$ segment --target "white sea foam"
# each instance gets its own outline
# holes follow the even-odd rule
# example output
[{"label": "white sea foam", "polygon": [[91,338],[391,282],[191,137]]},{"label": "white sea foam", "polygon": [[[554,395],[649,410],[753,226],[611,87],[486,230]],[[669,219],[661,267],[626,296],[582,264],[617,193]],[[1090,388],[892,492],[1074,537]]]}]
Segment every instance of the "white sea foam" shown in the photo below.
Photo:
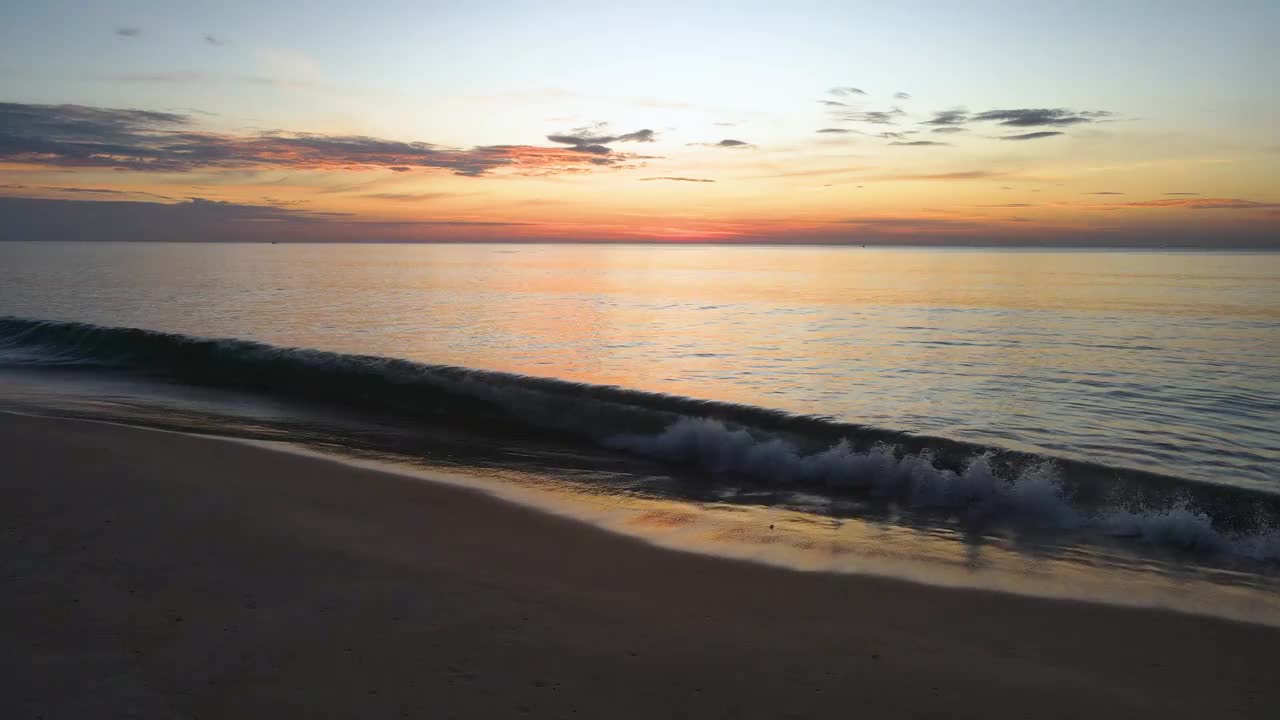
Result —
[{"label": "white sea foam", "polygon": [[1093,530],[1110,536],[1135,538],[1144,542],[1196,552],[1227,554],[1267,562],[1280,561],[1280,529],[1267,527],[1257,532],[1237,536],[1217,529],[1208,514],[1182,506],[1161,509],[1084,511],[1072,505],[1063,485],[1059,467],[1048,461],[1027,465],[1010,477],[1001,477],[994,471],[989,453],[975,454],[960,471],[939,466],[932,453],[901,454],[885,443],[858,452],[843,440],[823,451],[805,455],[793,442],[777,437],[759,437],[744,429],[730,427],[715,419],[686,417],[678,420],[659,434],[620,434],[607,439],[604,444],[615,449],[669,461],[693,464],[716,473],[739,475],[775,486],[822,485],[832,488],[865,490],[874,497],[896,500],[914,509],[963,511],[968,517],[996,517],[1042,528]]},{"label": "white sea foam", "polygon": [[982,514],[1013,513],[1032,523],[1061,528],[1073,527],[1080,521],[1064,495],[1057,469],[1049,462],[1032,465],[1012,478],[997,478],[987,454],[973,455],[961,472],[939,466],[930,452],[898,456],[892,447],[882,443],[864,451],[856,451],[844,440],[824,451],[806,456],[792,442],[779,438],[758,439],[744,429],[732,428],[717,420],[702,418],[681,418],[658,435],[621,434],[604,441],[609,447],[664,460],[696,464],[715,473],[740,475],[777,485],[820,484],[835,488],[860,488],[879,498],[899,498],[912,507],[928,509],[963,509]]}]

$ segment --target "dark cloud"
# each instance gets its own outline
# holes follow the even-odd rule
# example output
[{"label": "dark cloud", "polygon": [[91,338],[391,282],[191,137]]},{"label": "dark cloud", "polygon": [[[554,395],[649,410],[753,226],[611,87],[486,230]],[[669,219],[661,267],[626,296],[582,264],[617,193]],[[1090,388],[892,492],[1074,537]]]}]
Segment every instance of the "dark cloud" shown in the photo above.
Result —
[{"label": "dark cloud", "polygon": [[820,100],[816,102],[829,107],[848,107],[845,103],[836,101],[828,100]]},{"label": "dark cloud", "polygon": [[116,36],[128,38],[133,38],[138,37],[141,33],[140,28],[128,26],[123,27],[117,27],[114,32]]},{"label": "dark cloud", "polygon": [[858,88],[849,86],[833,87],[828,92],[829,94],[837,96],[852,96],[867,95],[864,91]]},{"label": "dark cloud", "polygon": [[324,222],[324,216],[281,207],[238,204],[197,198],[177,203],[134,202],[113,200],[65,200],[6,197],[0,199],[1,239],[63,239],[69,237],[96,239],[184,240],[190,228],[222,226],[228,223],[263,223],[280,222],[307,223]]},{"label": "dark cloud", "polygon": [[911,95],[905,92],[895,92],[893,96],[894,99],[903,100],[909,100],[913,97]]},{"label": "dark cloud", "polygon": [[986,111],[973,116],[972,120],[983,121],[996,121],[1001,125],[1017,127],[1060,126],[1089,123],[1115,115],[1107,111],[1074,111],[1063,108],[1048,109],[1040,108],[1037,109],[1011,109]]},{"label": "dark cloud", "polygon": [[412,171],[412,168],[407,166],[391,166],[386,169],[391,171],[399,173],[408,172]]},{"label": "dark cloud", "polygon": [[175,198],[148,192],[111,189],[52,186],[7,184],[0,186],[0,190],[14,190],[23,191],[24,195],[32,192],[43,193],[99,195],[116,195],[121,196],[148,197],[165,200],[171,200]]},{"label": "dark cloud", "polygon": [[931,130],[932,133],[949,134],[967,132],[968,130],[962,127],[948,126],[944,127],[938,127]]},{"label": "dark cloud", "polygon": [[1066,134],[1060,131],[1040,131],[999,137],[998,139],[1013,141],[1025,141],[1046,138]]},{"label": "dark cloud", "polygon": [[0,159],[21,161],[28,160],[41,164],[73,166],[134,166],[155,159],[164,144],[162,131],[178,133],[189,122],[187,116],[160,112],[96,108],[72,105],[49,106],[0,103]]},{"label": "dark cloud", "polygon": [[682,182],[705,183],[712,183],[717,182],[712,179],[696,178],[673,176],[665,176],[661,177],[653,177],[641,178],[641,181],[673,181]]},{"label": "dark cloud", "polygon": [[745,141],[734,139],[724,139],[713,144],[714,147],[737,149],[752,149],[757,146]]},{"label": "dark cloud", "polygon": [[202,36],[205,43],[214,46],[221,46],[226,45],[226,41],[212,34],[207,33]]},{"label": "dark cloud", "polygon": [[897,146],[944,146],[949,145],[949,143],[923,140],[917,141],[895,141],[890,143],[890,145]]},{"label": "dark cloud", "polygon": [[834,128],[831,127],[827,128],[822,128],[817,130],[816,133],[835,134],[843,134],[856,133],[857,131],[845,128]]},{"label": "dark cloud", "polygon": [[923,124],[935,126],[952,126],[961,125],[968,122],[970,118],[967,110],[962,108],[935,112],[933,118],[923,122]]},{"label": "dark cloud", "polygon": [[0,160],[35,165],[76,168],[102,168],[162,172],[186,172],[202,169],[230,169],[245,170],[283,168],[330,170],[386,168],[401,172],[414,168],[442,169],[466,176],[481,176],[498,169],[519,174],[547,174],[589,171],[592,167],[621,166],[645,157],[614,152],[591,141],[603,139],[620,142],[647,142],[653,140],[653,131],[643,130],[616,136],[565,135],[569,148],[516,145],[481,146],[467,149],[367,137],[278,132],[238,135],[208,132],[193,128],[190,117],[172,113],[65,105],[29,105],[0,102]]},{"label": "dark cloud", "polygon": [[291,240],[310,241],[445,240],[475,238],[475,231],[493,237],[493,230],[525,225],[521,223],[483,220],[445,219],[426,221],[363,221],[342,213],[315,212],[274,205],[253,205],[194,198],[174,203],[0,197],[0,240],[167,241],[192,242]]},{"label": "dark cloud", "polygon": [[[573,151],[601,155],[606,155],[612,152],[611,148],[598,144],[575,144],[571,143]],[[547,139],[553,142],[568,142],[567,140],[557,139],[557,136],[547,136]]]},{"label": "dark cloud", "polygon": [[1088,195],[1121,195],[1126,194],[1122,192],[1110,191],[1098,191],[1096,192],[1082,193]]},{"label": "dark cloud", "polygon": [[886,111],[847,111],[833,112],[832,116],[842,121],[849,122],[862,122],[872,124],[888,125],[895,124],[897,119],[905,115],[904,111],[896,106]]},{"label": "dark cloud", "polygon": [[547,135],[547,139],[552,142],[568,145],[575,151],[593,154],[606,155],[613,151],[606,145],[623,142],[654,142],[656,138],[655,132],[649,128],[622,134],[606,134],[607,124],[601,123],[595,125],[577,128],[567,133]]}]

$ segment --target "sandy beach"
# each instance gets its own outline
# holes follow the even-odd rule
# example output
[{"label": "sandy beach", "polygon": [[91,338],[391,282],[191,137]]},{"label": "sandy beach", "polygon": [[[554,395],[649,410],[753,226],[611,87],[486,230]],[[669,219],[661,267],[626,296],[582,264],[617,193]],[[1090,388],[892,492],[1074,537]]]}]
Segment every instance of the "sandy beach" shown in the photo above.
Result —
[{"label": "sandy beach", "polygon": [[0,594],[0,705],[6,718],[756,717],[1215,717],[1273,717],[1279,700],[1280,630],[1165,612],[937,588],[886,579],[804,573],[669,551],[457,488],[231,442],[86,422],[0,415],[0,514],[3,590]]}]

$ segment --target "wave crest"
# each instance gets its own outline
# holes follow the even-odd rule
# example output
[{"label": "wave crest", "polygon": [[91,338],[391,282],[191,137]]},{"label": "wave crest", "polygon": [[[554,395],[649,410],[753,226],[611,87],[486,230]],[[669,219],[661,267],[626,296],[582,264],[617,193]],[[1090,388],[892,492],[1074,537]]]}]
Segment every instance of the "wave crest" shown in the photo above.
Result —
[{"label": "wave crest", "polygon": [[1164,476],[927,437],[751,406],[544,378],[381,357],[279,347],[247,340],[203,338],[146,330],[0,317],[0,361],[11,365],[84,366],[161,376],[185,382],[350,406],[411,421],[478,427],[487,431],[568,436],[643,457],[698,467],[719,482],[822,489],[832,494],[853,493],[923,511],[943,511],[975,520],[999,519],[1049,528],[1086,529],[1187,549],[1280,562],[1280,496],[1237,487],[1196,483]]},{"label": "wave crest", "polygon": [[1028,465],[1015,475],[1000,478],[992,465],[992,450],[972,455],[959,470],[940,466],[933,452],[926,450],[916,454],[902,454],[892,446],[881,442],[862,452],[843,440],[820,452],[805,454],[793,443],[777,437],[759,441],[745,429],[728,427],[720,421],[704,418],[681,418],[657,435],[625,434],[605,439],[608,447],[663,460],[696,464],[717,474],[734,474],[777,485],[819,485],[839,490],[857,489],[867,491],[872,497],[899,500],[911,507],[926,509],[962,509],[975,516],[1015,513],[1024,519],[1059,528],[1074,527],[1078,522],[1077,514],[1071,507],[1063,487],[1059,467],[1048,461]]}]

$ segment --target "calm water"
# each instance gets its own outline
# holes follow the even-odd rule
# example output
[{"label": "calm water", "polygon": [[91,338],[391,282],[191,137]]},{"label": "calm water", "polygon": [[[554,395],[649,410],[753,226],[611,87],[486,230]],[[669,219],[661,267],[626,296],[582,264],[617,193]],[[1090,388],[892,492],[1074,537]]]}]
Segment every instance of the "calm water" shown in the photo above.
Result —
[{"label": "calm water", "polygon": [[1280,254],[609,246],[0,244],[0,409],[63,415],[268,441],[467,485],[666,546],[817,570],[887,574],[935,583],[1153,605],[1280,625]]},{"label": "calm water", "polygon": [[0,243],[0,315],[124,326],[531,374],[755,405],[1204,481],[1280,490],[1280,254],[652,246],[243,245]]}]

